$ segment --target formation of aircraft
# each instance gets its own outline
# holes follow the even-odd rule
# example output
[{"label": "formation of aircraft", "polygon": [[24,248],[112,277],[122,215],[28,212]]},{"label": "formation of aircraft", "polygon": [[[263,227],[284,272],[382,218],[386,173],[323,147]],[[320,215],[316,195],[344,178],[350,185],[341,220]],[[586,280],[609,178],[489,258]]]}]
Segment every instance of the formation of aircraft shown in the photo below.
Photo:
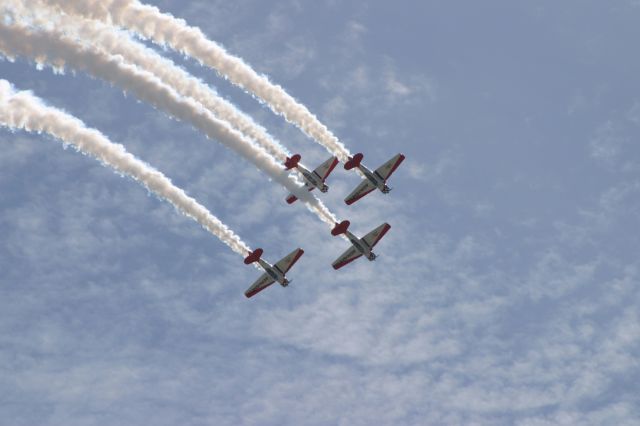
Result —
[{"label": "formation of aircraft", "polygon": [[[362,164],[363,154],[358,152],[344,164],[345,170],[358,169],[365,176],[363,180],[344,200],[347,205],[351,205],[377,188],[386,195],[391,189],[387,184],[387,180],[406,158],[403,154],[397,154],[373,172]],[[287,287],[291,281],[285,275],[305,252],[299,247],[273,265],[262,259],[263,249],[257,248],[244,259],[244,263],[248,265],[257,262],[265,272],[245,291],[245,295],[248,299],[276,282],[283,287]],[[332,263],[332,267],[336,270],[363,256],[370,261],[375,260],[377,256],[373,251],[374,247],[392,227],[387,223],[382,224],[360,239],[348,230],[350,223],[348,219],[336,224],[330,233],[334,236],[345,235],[352,245],[345,252]],[[304,179],[304,187],[309,191],[316,189],[325,194],[329,188],[325,182],[338,163],[338,159],[334,156],[328,159],[312,171],[300,164],[301,154],[296,154],[286,158],[284,165],[286,171],[296,169]],[[286,199],[287,204],[293,204],[298,198],[293,194],[289,194]]]}]

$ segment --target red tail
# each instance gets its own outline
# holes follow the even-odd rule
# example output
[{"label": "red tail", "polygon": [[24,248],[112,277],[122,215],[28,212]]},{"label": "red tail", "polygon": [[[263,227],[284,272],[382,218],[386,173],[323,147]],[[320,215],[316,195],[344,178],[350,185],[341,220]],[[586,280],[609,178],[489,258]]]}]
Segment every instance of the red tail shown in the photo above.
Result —
[{"label": "red tail", "polygon": [[292,158],[287,157],[284,163],[285,167],[286,170],[290,170],[296,167],[297,167],[298,164],[301,158],[301,154],[296,154],[291,157]]},{"label": "red tail", "polygon": [[244,259],[244,263],[248,265],[259,260],[261,257],[263,253],[263,249],[259,248],[257,248],[252,252]]},{"label": "red tail", "polygon": [[357,153],[346,162],[344,166],[345,170],[350,170],[360,165],[361,162],[363,158],[363,154],[361,153]]},{"label": "red tail", "polygon": [[347,230],[351,223],[347,220],[345,220],[335,226],[331,232],[332,235],[335,236],[346,233]]}]

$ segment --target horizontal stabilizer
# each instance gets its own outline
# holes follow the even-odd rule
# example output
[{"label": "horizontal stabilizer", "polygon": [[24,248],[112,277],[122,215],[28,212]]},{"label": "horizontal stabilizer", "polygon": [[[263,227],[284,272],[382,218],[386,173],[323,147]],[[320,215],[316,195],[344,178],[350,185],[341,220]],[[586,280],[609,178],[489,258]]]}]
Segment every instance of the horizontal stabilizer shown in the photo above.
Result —
[{"label": "horizontal stabilizer", "polygon": [[259,248],[258,248],[252,252],[244,259],[244,263],[248,265],[257,261],[260,260],[261,257],[263,253],[263,249]]},{"label": "horizontal stabilizer", "polygon": [[350,170],[354,168],[359,166],[363,158],[364,157],[362,153],[357,153],[346,162],[344,166],[345,170]]},{"label": "horizontal stabilizer", "polygon": [[301,158],[301,154],[296,154],[291,157],[287,157],[284,163],[285,168],[286,170],[290,170],[298,166],[298,164]]},{"label": "horizontal stabilizer", "polygon": [[335,226],[331,232],[332,235],[335,236],[346,233],[347,230],[350,224],[349,220],[345,220]]}]

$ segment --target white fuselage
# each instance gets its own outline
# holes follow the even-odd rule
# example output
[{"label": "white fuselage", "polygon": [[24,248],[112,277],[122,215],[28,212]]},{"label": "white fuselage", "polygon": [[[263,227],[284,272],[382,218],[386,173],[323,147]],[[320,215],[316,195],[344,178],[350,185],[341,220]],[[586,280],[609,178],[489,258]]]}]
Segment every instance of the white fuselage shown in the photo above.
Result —
[{"label": "white fuselage", "polygon": [[306,182],[311,186],[316,188],[325,194],[328,190],[328,186],[322,181],[322,178],[315,173],[310,171],[301,165],[297,165],[298,169],[305,179]]},{"label": "white fuselage", "polygon": [[284,287],[288,285],[290,281],[286,278],[284,273],[277,268],[279,267],[271,265],[267,262],[261,259],[257,260],[261,266],[269,276],[280,284]]},{"label": "white fuselage", "polygon": [[376,172],[373,172],[363,165],[359,163],[358,167],[360,171],[364,174],[366,179],[368,180],[374,185],[382,192],[386,194],[390,192],[391,188],[386,185],[385,179]]},{"label": "white fuselage", "polygon": [[350,241],[353,246],[363,255],[369,260],[371,261],[375,260],[376,256],[366,242],[358,238],[348,230],[344,233]]}]

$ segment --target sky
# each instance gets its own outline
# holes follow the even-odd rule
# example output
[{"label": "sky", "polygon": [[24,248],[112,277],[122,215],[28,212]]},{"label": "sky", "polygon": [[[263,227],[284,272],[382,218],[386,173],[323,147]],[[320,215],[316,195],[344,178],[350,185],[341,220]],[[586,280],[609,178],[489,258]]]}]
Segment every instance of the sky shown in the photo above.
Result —
[{"label": "sky", "polygon": [[[0,130],[0,419],[10,425],[353,425],[477,425],[638,424],[640,420],[640,237],[640,63],[636,42],[640,37],[640,3],[635,0],[595,1],[354,1],[163,0],[148,2],[187,21],[284,88],[328,126],[352,152],[364,152],[364,163],[373,169],[400,151],[407,158],[390,180],[391,194],[373,193],[349,207],[342,200],[360,180],[356,174],[337,167],[321,200],[360,237],[385,221],[393,227],[376,248],[377,261],[360,260],[335,272],[330,264],[348,245],[330,235],[330,228],[302,206],[285,204],[286,191],[224,146],[107,83],[80,72],[55,73],[24,58],[0,61],[0,77],[81,119],[169,177],[272,262],[300,246],[306,253],[289,273],[290,287],[273,286],[248,300],[242,294],[260,274],[211,234],[133,181],[45,135]],[[154,47],[240,107],[311,168],[329,157],[324,148],[213,71],[167,49]]]}]

